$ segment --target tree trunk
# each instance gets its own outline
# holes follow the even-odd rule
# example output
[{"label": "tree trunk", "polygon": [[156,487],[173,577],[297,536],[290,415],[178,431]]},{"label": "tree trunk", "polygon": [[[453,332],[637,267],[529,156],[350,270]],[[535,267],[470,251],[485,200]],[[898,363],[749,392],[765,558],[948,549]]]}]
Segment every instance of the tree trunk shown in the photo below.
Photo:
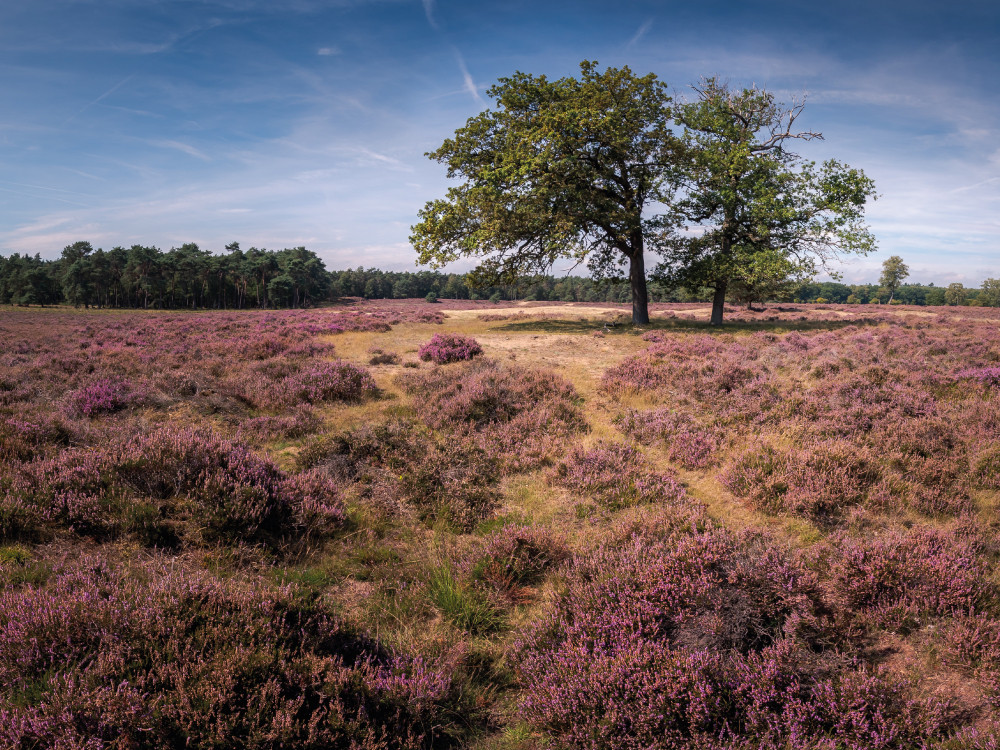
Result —
[{"label": "tree trunk", "polygon": [[723,324],[723,317],[727,283],[723,281],[716,285],[714,296],[710,323],[714,326]]},{"label": "tree trunk", "polygon": [[645,274],[643,250],[641,244],[638,250],[630,258],[630,279],[632,303],[632,321],[634,325],[645,325],[649,324],[648,301],[648,295]]}]

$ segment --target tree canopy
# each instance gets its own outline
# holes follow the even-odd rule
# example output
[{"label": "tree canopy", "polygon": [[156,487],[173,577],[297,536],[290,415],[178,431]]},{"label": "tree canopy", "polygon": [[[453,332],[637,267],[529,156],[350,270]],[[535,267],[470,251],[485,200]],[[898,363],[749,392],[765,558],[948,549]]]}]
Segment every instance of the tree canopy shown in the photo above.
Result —
[{"label": "tree canopy", "polygon": [[909,269],[901,257],[897,255],[893,255],[886,259],[882,265],[883,270],[880,279],[880,285],[890,292],[889,301],[892,301],[896,291],[899,287],[904,279],[909,276]]},{"label": "tree canopy", "polygon": [[638,77],[627,67],[599,71],[595,62],[583,61],[579,78],[550,79],[518,72],[488,90],[496,106],[472,118],[429,157],[447,165],[449,177],[464,180],[443,198],[426,203],[410,236],[419,262],[438,267],[468,255],[482,260],[471,278],[484,284],[511,283],[517,276],[547,272],[559,258],[585,263],[597,277],[615,276],[627,260],[635,323],[648,323],[645,251],[663,255],[656,277],[667,285],[714,289],[712,323],[721,323],[726,295],[731,286],[745,298],[810,277],[841,252],[867,254],[876,245],[863,220],[865,203],[874,196],[874,184],[860,171],[831,160],[818,167],[787,150],[788,141],[823,138],[819,133],[793,129],[804,105],[782,106],[767,92],[754,87],[737,91],[713,78],[696,87],[697,100],[677,105],[654,74]]},{"label": "tree canopy", "polygon": [[873,183],[861,171],[831,160],[818,167],[788,150],[789,142],[822,139],[819,132],[797,131],[795,126],[805,104],[781,105],[767,91],[753,87],[735,91],[712,77],[695,88],[696,100],[675,105],[676,120],[682,127],[682,188],[672,205],[674,221],[666,223],[669,250],[656,275],[668,283],[714,288],[712,324],[721,324],[729,284],[741,282],[747,271],[761,266],[787,278],[809,278],[841,252],[868,254],[876,245],[863,220],[866,201],[875,196]]},{"label": "tree canopy", "polygon": [[583,61],[579,78],[568,77],[555,80],[519,72],[500,81],[487,92],[497,106],[472,118],[429,157],[447,165],[449,177],[463,178],[464,183],[448,190],[447,197],[426,203],[410,238],[418,254],[418,262],[438,267],[466,255],[483,258],[472,277],[485,284],[511,282],[520,275],[547,272],[559,258],[586,264],[595,276],[613,276],[627,260],[632,294],[634,323],[649,322],[644,253],[649,247],[647,240],[661,224],[656,216],[645,215],[644,210],[670,199],[675,167],[671,101],[665,86],[654,74],[638,77],[627,67],[598,70],[595,62]]}]

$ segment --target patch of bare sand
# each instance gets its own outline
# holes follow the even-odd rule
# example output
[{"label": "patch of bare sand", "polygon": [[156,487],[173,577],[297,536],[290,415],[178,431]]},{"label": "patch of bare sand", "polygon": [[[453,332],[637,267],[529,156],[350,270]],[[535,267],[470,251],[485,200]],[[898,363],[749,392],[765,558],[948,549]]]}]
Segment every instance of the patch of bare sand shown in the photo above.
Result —
[{"label": "patch of bare sand", "polygon": [[[476,318],[481,315],[512,317],[528,315],[533,316],[558,317],[577,317],[588,314],[593,315],[628,315],[629,311],[621,308],[609,307],[602,307],[591,305],[559,305],[531,306],[525,303],[521,303],[515,307],[500,307],[492,309],[481,309],[447,310],[444,315],[448,318],[462,319],[469,318]],[[650,311],[651,316],[669,317],[669,311]]]},{"label": "patch of bare sand", "polygon": [[599,338],[588,335],[554,334],[544,334],[512,335],[504,333],[477,334],[477,339],[492,356],[506,356],[521,364],[555,370],[568,379],[585,396],[590,397],[597,393],[604,369],[619,364],[626,356],[647,345],[637,337],[619,337]]}]

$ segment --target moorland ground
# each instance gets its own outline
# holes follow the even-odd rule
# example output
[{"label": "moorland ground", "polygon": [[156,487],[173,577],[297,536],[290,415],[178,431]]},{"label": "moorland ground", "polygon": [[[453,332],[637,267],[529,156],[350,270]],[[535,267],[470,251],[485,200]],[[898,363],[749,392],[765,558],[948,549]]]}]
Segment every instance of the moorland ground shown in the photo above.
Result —
[{"label": "moorland ground", "polygon": [[351,300],[332,308],[274,312],[133,312],[3,308],[0,318],[0,746],[23,747],[995,748],[1000,740],[1000,540],[1000,313],[988,309],[780,305],[760,311],[730,310],[726,327],[710,328],[707,305],[653,305],[651,326],[632,327],[624,305]]}]

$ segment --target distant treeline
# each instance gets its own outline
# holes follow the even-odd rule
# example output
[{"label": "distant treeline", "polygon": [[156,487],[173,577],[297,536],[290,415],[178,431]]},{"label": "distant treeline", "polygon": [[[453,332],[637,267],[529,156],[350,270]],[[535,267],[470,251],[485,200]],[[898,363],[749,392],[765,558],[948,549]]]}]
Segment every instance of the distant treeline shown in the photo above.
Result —
[{"label": "distant treeline", "polygon": [[[340,297],[523,300],[548,300],[590,302],[627,302],[631,299],[628,281],[600,281],[578,276],[525,278],[512,285],[471,289],[465,275],[427,271],[395,272],[361,268],[330,272],[315,253],[302,247],[273,251],[255,248],[243,251],[237,242],[227,246],[225,254],[214,254],[191,243],[166,251],[140,245],[95,250],[88,241],[67,246],[57,260],[44,260],[38,255],[16,254],[0,258],[0,304],[47,305],[66,303],[83,307],[228,309],[305,307],[333,301]],[[957,283],[944,287],[906,283],[896,290],[893,302],[918,305],[973,305],[1000,306],[1000,280],[986,279],[980,289],[968,289]],[[876,285],[849,285],[833,282],[804,284],[786,289],[778,301],[861,304],[889,301],[890,293]],[[687,302],[711,300],[711,289],[698,292],[666,288],[653,281],[649,285],[650,302]]]}]

